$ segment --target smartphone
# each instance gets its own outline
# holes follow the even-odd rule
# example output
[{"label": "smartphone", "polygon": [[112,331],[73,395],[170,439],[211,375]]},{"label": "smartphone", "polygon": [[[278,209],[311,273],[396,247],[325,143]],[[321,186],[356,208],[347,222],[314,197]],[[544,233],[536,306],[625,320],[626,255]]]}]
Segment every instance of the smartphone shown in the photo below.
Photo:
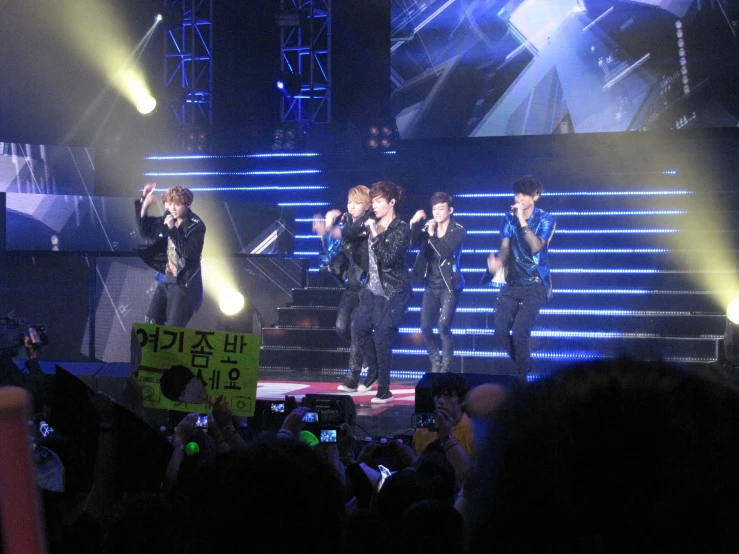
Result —
[{"label": "smartphone", "polygon": [[47,422],[42,420],[39,424],[39,433],[41,437],[46,437],[55,431],[53,428],[49,426]]},{"label": "smartphone", "polygon": [[200,415],[195,425],[195,429],[200,428],[207,429],[208,425],[208,419],[207,415]]},{"label": "smartphone", "polygon": [[336,443],[337,439],[338,429],[336,428],[329,428],[320,430],[319,441],[321,443]]},{"label": "smartphone", "polygon": [[434,413],[423,413],[414,413],[412,416],[412,427],[418,429],[422,429],[437,430],[438,428],[436,417]]},{"label": "smartphone", "polygon": [[392,473],[389,469],[382,465],[378,465],[378,469],[380,473],[380,477],[377,482],[376,486],[378,491],[381,489],[385,481]]},{"label": "smartphone", "polygon": [[271,402],[270,408],[272,413],[277,413],[284,414],[285,412],[285,403],[283,402]]},{"label": "smartphone", "polygon": [[306,412],[302,419],[302,422],[309,423],[318,423],[319,421],[319,413],[317,412]]}]

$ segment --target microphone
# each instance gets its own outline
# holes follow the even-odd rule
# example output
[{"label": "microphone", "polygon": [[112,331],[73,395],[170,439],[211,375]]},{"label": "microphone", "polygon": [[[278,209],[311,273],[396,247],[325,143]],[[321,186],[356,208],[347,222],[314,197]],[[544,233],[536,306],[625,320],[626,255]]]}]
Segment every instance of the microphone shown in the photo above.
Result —
[{"label": "microphone", "polygon": [[510,211],[510,215],[512,216],[516,216],[517,212],[517,208],[515,207],[513,207]]},{"label": "microphone", "polygon": [[340,220],[340,224],[342,225],[346,225],[348,222],[349,216],[349,212],[344,212],[341,217]]}]

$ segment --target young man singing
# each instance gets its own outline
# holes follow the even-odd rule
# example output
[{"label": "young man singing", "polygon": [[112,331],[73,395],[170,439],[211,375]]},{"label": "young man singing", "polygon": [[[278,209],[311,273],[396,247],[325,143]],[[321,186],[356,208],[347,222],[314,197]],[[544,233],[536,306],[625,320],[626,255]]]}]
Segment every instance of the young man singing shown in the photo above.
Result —
[{"label": "young man singing", "polygon": [[[425,285],[421,313],[421,331],[430,361],[431,372],[449,372],[454,352],[454,343],[451,328],[460,293],[464,287],[465,282],[460,270],[459,259],[466,231],[452,216],[454,210],[452,197],[443,192],[436,192],[431,196],[432,218],[422,225],[421,221],[426,219],[426,213],[422,210],[418,210],[410,222],[414,243],[420,243],[420,250],[413,267],[413,279]],[[440,356],[436,338],[433,332],[434,324],[438,326],[443,355]]]},{"label": "young man singing", "polygon": [[518,379],[526,380],[526,374],[533,370],[529,340],[530,334],[540,309],[552,295],[552,287],[548,254],[548,247],[556,227],[556,217],[534,206],[543,191],[541,183],[531,175],[517,179],[513,184],[515,202],[503,220],[500,233],[502,239],[498,257],[492,252],[488,258],[488,271],[494,275],[503,267],[506,271],[506,283],[498,295],[494,324],[496,341],[515,363]]},{"label": "young man singing", "polygon": [[[351,331],[352,341],[357,340],[369,372],[361,389],[369,390],[378,382],[378,392],[371,402],[375,404],[384,404],[394,400],[390,388],[390,368],[393,342],[407,309],[411,287],[406,257],[410,244],[411,234],[408,224],[400,219],[395,211],[405,196],[402,188],[389,181],[373,183],[370,194],[374,216],[365,222],[369,235],[368,240],[369,268],[366,286],[360,291],[359,304],[352,314]],[[353,358],[344,383],[345,390],[357,390],[361,368],[357,360]]]},{"label": "young man singing", "polygon": [[203,287],[201,269],[201,259],[206,229],[205,225],[199,217],[190,210],[194,195],[189,189],[179,186],[172,187],[163,197],[167,209],[163,217],[147,216],[147,209],[156,201],[153,192],[156,187],[155,183],[148,183],[144,187],[141,197],[136,203],[136,217],[140,234],[153,242],[148,246],[136,250],[145,263],[165,276],[157,286],[145,318],[145,322],[171,326],[185,327],[195,312],[201,306],[203,299]]}]

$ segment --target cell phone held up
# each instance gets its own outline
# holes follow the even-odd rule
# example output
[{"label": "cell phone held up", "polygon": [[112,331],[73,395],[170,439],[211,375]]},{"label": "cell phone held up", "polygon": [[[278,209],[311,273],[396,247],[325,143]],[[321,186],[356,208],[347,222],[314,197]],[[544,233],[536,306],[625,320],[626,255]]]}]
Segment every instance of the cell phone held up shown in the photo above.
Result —
[{"label": "cell phone held up", "polygon": [[412,427],[415,429],[426,429],[432,431],[438,430],[438,426],[435,413],[430,412],[420,412],[412,414]]},{"label": "cell phone held up", "polygon": [[197,420],[195,424],[195,428],[198,429],[207,429],[208,425],[208,419],[207,415],[200,415]]}]

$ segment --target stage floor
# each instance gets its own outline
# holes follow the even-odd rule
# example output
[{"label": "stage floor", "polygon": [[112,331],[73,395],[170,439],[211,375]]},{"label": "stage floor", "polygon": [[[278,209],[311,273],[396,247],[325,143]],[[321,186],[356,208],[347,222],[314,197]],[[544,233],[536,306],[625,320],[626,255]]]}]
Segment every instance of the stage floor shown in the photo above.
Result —
[{"label": "stage floor", "polygon": [[[376,388],[368,392],[343,393],[336,388],[344,381],[341,375],[334,374],[326,375],[317,372],[295,371],[272,371],[260,368],[256,396],[258,401],[281,401],[286,395],[294,396],[299,404],[306,394],[335,395],[350,396],[356,406],[356,417],[355,436],[359,439],[403,436],[412,434],[411,417],[415,410],[415,388],[418,381],[409,379],[392,379],[391,390],[395,398],[392,403],[381,405],[370,404],[376,393]],[[81,379],[95,390],[102,390],[117,399],[121,396],[124,381],[130,373],[130,364],[119,363],[47,361],[42,359],[41,366],[45,373],[53,374],[57,364]],[[168,411],[146,408],[147,422],[156,428],[173,426],[172,417]]]}]

